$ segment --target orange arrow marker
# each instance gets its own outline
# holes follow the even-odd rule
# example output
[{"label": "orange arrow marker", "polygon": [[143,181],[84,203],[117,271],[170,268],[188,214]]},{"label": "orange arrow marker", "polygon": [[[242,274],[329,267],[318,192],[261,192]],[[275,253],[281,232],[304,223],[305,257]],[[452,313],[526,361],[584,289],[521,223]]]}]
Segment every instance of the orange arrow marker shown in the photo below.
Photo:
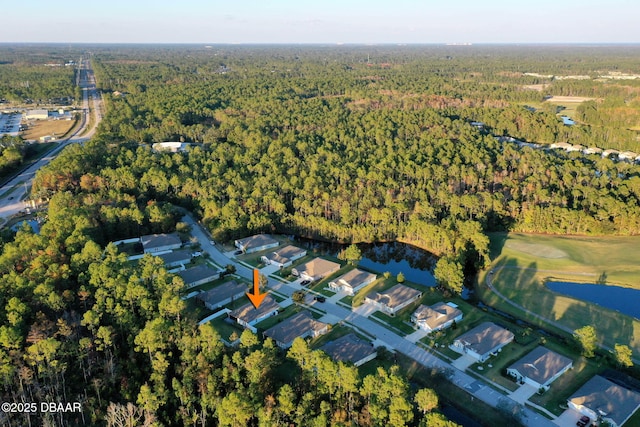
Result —
[{"label": "orange arrow marker", "polygon": [[259,283],[259,270],[254,268],[253,273],[253,289],[254,293],[252,294],[248,292],[246,294],[256,309],[259,307],[267,294],[260,294]]}]

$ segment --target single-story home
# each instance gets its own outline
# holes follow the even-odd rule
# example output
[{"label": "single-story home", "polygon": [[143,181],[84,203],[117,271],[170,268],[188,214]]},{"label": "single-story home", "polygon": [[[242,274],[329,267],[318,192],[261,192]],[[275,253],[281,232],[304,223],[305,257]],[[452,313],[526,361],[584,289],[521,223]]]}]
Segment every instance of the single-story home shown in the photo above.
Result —
[{"label": "single-story home", "polygon": [[621,160],[635,160],[638,155],[637,153],[630,151],[623,151],[618,154],[618,158]]},{"label": "single-story home", "polygon": [[279,241],[275,240],[271,236],[264,234],[258,234],[239,240],[235,240],[235,246],[239,249],[248,254],[264,250],[275,247],[279,246]]},{"label": "single-story home", "polygon": [[604,151],[600,148],[596,147],[590,147],[583,150],[584,155],[585,154],[600,154]]},{"label": "single-story home", "polygon": [[167,252],[157,255],[157,256],[163,260],[165,267],[170,268],[190,263],[192,258],[191,251],[185,250],[178,250],[176,251]]},{"label": "single-story home", "polygon": [[267,318],[278,314],[280,307],[278,303],[268,294],[257,309],[253,304],[249,303],[235,310],[228,313],[229,318],[236,321],[239,324],[255,333],[258,332],[254,325]]},{"label": "single-story home", "polygon": [[216,280],[220,277],[219,271],[210,267],[206,265],[199,265],[179,272],[176,274],[182,278],[187,288],[193,287]]},{"label": "single-story home", "polygon": [[243,297],[248,289],[246,285],[238,283],[232,280],[215,287],[207,291],[199,293],[196,297],[196,299],[202,301],[207,308],[211,310],[216,310],[224,305]]},{"label": "single-story home", "polygon": [[294,339],[298,337],[304,338],[309,337],[315,338],[328,332],[329,328],[328,324],[315,320],[311,314],[306,310],[298,313],[284,320],[278,324],[266,330],[263,334],[265,338],[272,338],[280,348],[286,349],[291,347]]},{"label": "single-story home", "polygon": [[359,338],[355,334],[351,333],[326,344],[319,348],[336,361],[351,362],[357,367],[373,359],[378,355],[372,344]]},{"label": "single-story home", "polygon": [[340,264],[323,259],[318,257],[302,265],[292,269],[292,274],[306,280],[314,281],[319,280],[339,270],[340,268]]},{"label": "single-story home", "polygon": [[456,338],[450,347],[452,350],[462,354],[467,354],[474,358],[480,362],[486,361],[491,355],[500,351],[503,347],[512,342],[514,338],[514,334],[508,330],[497,325],[491,322],[485,322]]},{"label": "single-story home", "polygon": [[306,250],[297,247],[295,246],[289,245],[270,253],[262,256],[261,259],[265,264],[269,264],[276,265],[282,268],[290,266],[294,261],[303,257],[307,254]]},{"label": "single-story home", "polygon": [[142,244],[144,253],[150,253],[167,251],[180,248],[183,245],[178,234],[172,233],[170,234],[155,234],[142,236],[140,240]]},{"label": "single-story home", "polygon": [[440,302],[431,306],[421,305],[418,308],[411,316],[411,321],[419,328],[429,332],[432,332],[448,328],[455,322],[461,321],[463,317],[462,311],[453,303],[449,302],[449,303]]},{"label": "single-story home", "polygon": [[330,282],[328,286],[338,292],[342,291],[349,295],[353,295],[361,289],[376,280],[377,276],[372,273],[357,269],[353,269],[345,274]]},{"label": "single-story home", "polygon": [[637,411],[640,406],[640,393],[630,390],[600,376],[596,375],[588,381],[568,399],[568,406],[572,409],[596,421],[600,417],[615,427],[620,427]]},{"label": "single-story home", "polygon": [[403,308],[407,306],[418,299],[423,295],[421,291],[415,289],[401,284],[398,284],[387,290],[382,292],[373,292],[367,295],[364,302],[373,305],[386,314],[393,315]]},{"label": "single-story home", "polygon": [[529,384],[539,389],[549,390],[551,383],[572,367],[572,360],[566,357],[552,351],[542,346],[539,346],[519,360],[507,368],[507,374],[514,378],[517,382]]}]

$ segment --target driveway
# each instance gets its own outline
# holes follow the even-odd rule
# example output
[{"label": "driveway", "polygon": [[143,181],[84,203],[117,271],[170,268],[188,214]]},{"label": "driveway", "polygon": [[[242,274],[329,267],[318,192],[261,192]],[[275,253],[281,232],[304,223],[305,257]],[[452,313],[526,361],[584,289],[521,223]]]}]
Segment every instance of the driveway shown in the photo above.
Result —
[{"label": "driveway", "polygon": [[462,371],[465,371],[468,367],[477,362],[478,361],[474,358],[470,356],[465,354],[460,357],[454,361],[452,362],[452,366]]},{"label": "driveway", "polygon": [[576,426],[576,423],[583,415],[572,409],[567,409],[557,418],[553,422],[557,425],[561,427],[572,427]]},{"label": "driveway", "polygon": [[511,399],[523,405],[529,398],[535,394],[538,390],[537,388],[531,385],[527,384],[523,384],[516,390],[509,395]]}]

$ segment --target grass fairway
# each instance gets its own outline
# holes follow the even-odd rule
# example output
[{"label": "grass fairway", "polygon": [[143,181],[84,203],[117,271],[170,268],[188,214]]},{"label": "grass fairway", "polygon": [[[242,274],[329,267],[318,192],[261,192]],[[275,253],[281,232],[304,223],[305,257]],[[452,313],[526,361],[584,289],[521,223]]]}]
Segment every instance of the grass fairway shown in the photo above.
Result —
[{"label": "grass fairway", "polygon": [[[628,344],[634,351],[635,358],[640,354],[640,322],[632,318],[602,307],[551,292],[544,284],[547,279],[568,281],[612,284],[640,289],[640,237],[578,237],[514,234],[491,234],[491,247],[492,267],[494,271],[493,284],[505,297],[531,311],[571,329],[576,329],[586,325],[593,325],[602,344],[612,347],[617,343]],[[523,312],[509,304],[486,288],[486,271],[479,274],[478,294],[490,305],[536,324],[543,324],[540,320]],[[550,327],[553,331],[562,332],[556,328]]]}]

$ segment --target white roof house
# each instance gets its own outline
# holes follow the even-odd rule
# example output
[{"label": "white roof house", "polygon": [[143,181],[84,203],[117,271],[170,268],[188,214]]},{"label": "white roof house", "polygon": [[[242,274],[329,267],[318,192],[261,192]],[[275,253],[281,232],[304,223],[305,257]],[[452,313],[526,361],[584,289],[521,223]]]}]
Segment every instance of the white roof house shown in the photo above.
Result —
[{"label": "white roof house", "polygon": [[387,290],[382,292],[372,292],[365,297],[365,303],[372,304],[381,311],[387,314],[393,315],[403,308],[422,297],[422,292],[407,286],[400,284],[398,284]]},{"label": "white roof house", "polygon": [[513,333],[491,322],[484,322],[475,328],[456,338],[450,348],[455,351],[462,354],[467,354],[474,358],[480,362],[484,362],[494,353],[498,352],[505,346],[513,341],[514,337]]},{"label": "white roof house", "polygon": [[312,281],[319,280],[339,270],[340,268],[340,264],[330,261],[318,257],[302,265],[292,269],[292,274],[306,280],[310,280]]},{"label": "white roof house", "polygon": [[351,295],[353,295],[361,289],[376,280],[377,276],[372,273],[357,269],[354,269],[337,278],[329,283],[329,287],[337,291],[341,291]]},{"label": "white roof house", "polygon": [[597,420],[600,417],[609,422],[615,427],[620,427],[637,411],[640,406],[640,393],[630,390],[600,376],[596,375],[588,381],[568,399],[568,406],[580,413],[589,417],[593,420]]},{"label": "white roof house", "polygon": [[282,248],[269,253],[262,256],[261,259],[265,264],[276,265],[282,268],[290,266],[294,261],[303,257],[307,254],[306,250],[297,247],[295,246],[289,245]]},{"label": "white roof house", "polygon": [[539,389],[541,388],[548,389],[553,381],[573,366],[571,359],[554,352],[544,347],[539,346],[519,360],[507,368],[507,374],[511,376],[521,383],[527,383]]},{"label": "white roof house", "polygon": [[264,250],[275,247],[279,246],[279,241],[274,239],[270,236],[265,234],[258,234],[243,239],[235,240],[235,246],[239,249],[243,251],[248,254]]},{"label": "white roof house", "polygon": [[418,308],[411,316],[411,321],[419,328],[429,332],[432,332],[444,329],[449,327],[455,322],[461,321],[463,317],[462,311],[458,309],[456,305],[452,303],[439,302],[431,306],[421,305]]}]

